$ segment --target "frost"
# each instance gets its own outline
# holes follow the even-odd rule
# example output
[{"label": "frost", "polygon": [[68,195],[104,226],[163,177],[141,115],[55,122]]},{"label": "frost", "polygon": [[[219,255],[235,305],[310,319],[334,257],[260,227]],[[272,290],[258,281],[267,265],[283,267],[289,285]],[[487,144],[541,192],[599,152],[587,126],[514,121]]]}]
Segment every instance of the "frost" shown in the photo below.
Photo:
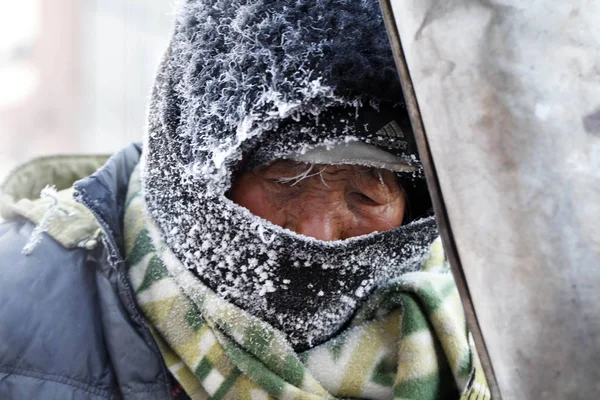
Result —
[{"label": "frost", "polygon": [[40,197],[43,199],[49,199],[50,203],[40,222],[37,224],[27,242],[22,250],[22,254],[27,255],[31,254],[37,245],[41,242],[43,233],[47,231],[49,225],[52,219],[59,215],[68,217],[76,214],[75,212],[66,209],[61,206],[58,199],[58,194],[56,188],[53,186],[48,185],[43,189],[41,190]]},{"label": "frost", "polygon": [[362,286],[357,289],[356,289],[355,293],[356,297],[361,298],[365,295],[365,291],[363,287]]},{"label": "frost", "polygon": [[[360,301],[384,281],[419,267],[436,233],[434,219],[420,220],[394,230],[362,236],[342,241],[324,242],[294,233],[255,216],[225,197],[245,155],[255,151],[255,162],[268,161],[293,152],[305,152],[316,146],[361,140],[366,124],[358,124],[359,110],[366,105],[376,108],[383,102],[398,103],[400,91],[393,59],[377,2],[319,2],[300,11],[284,2],[253,2],[250,6],[242,2],[216,0],[208,5],[204,2],[183,2],[179,12],[172,42],[159,72],[149,112],[148,134],[145,139],[142,183],[150,215],[163,234],[166,243],[183,265],[217,293],[284,332],[297,349],[319,343],[338,331],[353,314]],[[326,110],[344,109],[344,115],[329,117]],[[370,32],[348,41],[350,32]],[[328,29],[315,21],[331,24],[340,29]],[[361,60],[359,69],[353,60]],[[341,118],[349,124],[339,124]]]},{"label": "frost", "polygon": [[264,244],[271,244],[275,239],[275,234],[273,234],[267,239],[265,236],[264,229],[261,223],[258,224],[258,229],[257,229],[259,236],[261,240]]}]

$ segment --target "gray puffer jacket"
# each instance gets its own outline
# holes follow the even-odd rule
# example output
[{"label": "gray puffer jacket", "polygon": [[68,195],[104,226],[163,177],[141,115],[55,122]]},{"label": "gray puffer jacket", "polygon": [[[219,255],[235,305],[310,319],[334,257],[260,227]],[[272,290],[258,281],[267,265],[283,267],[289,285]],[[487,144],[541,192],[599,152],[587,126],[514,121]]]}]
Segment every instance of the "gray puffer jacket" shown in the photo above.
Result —
[{"label": "gray puffer jacket", "polygon": [[[123,211],[130,174],[140,158],[141,147],[133,144],[112,157],[96,172],[107,157],[56,157],[39,159],[21,167],[6,180],[2,192],[2,214],[5,220],[0,226],[0,399],[171,399],[170,378],[156,344],[136,304],[125,270],[123,255]],[[47,199],[33,200],[46,185],[55,185],[58,193],[46,190]],[[35,230],[36,226],[45,227],[43,234]]]}]

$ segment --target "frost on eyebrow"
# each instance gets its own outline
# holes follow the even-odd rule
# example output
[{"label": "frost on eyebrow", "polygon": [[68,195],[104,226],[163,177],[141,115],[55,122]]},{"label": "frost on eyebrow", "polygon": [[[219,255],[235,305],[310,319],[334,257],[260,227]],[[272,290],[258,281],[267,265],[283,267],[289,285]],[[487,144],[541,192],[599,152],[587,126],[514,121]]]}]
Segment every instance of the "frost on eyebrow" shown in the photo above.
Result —
[{"label": "frost on eyebrow", "polygon": [[381,173],[382,172],[378,170],[376,171],[377,177],[382,187],[387,188],[387,186],[385,182]]},{"label": "frost on eyebrow", "polygon": [[[388,190],[392,190],[384,180],[381,169],[368,166],[358,165],[336,165],[305,163],[295,163],[289,167],[290,175],[282,171],[281,174],[287,176],[279,176],[272,179],[278,183],[291,184],[290,186],[294,186],[304,180],[318,175],[323,185],[330,188],[324,176],[324,172],[335,175],[335,174],[339,173],[339,169],[332,170],[332,167],[350,167],[354,171],[368,174],[378,180],[382,188]],[[276,176],[278,171],[273,172]]]},{"label": "frost on eyebrow", "polygon": [[[291,176],[283,177],[283,176],[275,179],[277,182],[286,184],[288,183],[292,183],[291,186],[293,186],[304,180],[313,176],[320,175],[325,169],[324,167],[318,171],[311,174],[311,171],[316,168],[314,164],[307,164],[305,170],[295,175]],[[322,175],[321,178],[322,180]]]}]

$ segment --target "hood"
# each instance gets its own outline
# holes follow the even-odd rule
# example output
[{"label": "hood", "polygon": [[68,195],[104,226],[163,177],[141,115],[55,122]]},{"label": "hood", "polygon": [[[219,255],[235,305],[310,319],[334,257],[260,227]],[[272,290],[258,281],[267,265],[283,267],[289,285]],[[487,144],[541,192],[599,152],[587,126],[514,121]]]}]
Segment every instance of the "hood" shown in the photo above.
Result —
[{"label": "hood", "polygon": [[[400,228],[335,242],[326,242],[303,236],[269,223],[227,199],[226,193],[243,156],[266,147],[283,154],[331,143],[375,140],[368,133],[382,129],[369,127],[364,115],[382,110],[399,115],[398,122],[408,134],[410,129],[402,104],[401,90],[377,1],[184,1],[180,6],[171,43],[161,65],[153,92],[142,164],[142,185],[149,214],[160,230],[164,240],[181,262],[217,293],[283,331],[297,351],[322,343],[341,329],[363,299],[381,283],[404,272],[418,269],[437,233],[432,218],[420,219]],[[408,163],[416,160],[407,143],[402,150]],[[386,142],[396,143],[395,138],[385,137]]]}]

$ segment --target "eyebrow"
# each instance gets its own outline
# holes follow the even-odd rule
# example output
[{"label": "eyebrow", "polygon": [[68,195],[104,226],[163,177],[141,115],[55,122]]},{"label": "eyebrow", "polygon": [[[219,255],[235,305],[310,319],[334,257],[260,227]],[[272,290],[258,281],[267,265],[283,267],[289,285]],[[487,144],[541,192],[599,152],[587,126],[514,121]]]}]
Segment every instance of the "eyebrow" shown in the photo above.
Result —
[{"label": "eyebrow", "polygon": [[[361,172],[369,173],[370,176],[376,179],[380,182],[381,186],[389,190],[391,190],[389,186],[385,181],[382,174],[383,169],[374,167],[355,165],[354,168],[356,171]],[[364,169],[359,169],[362,168]]]},{"label": "eyebrow", "polygon": [[321,180],[325,183],[322,177],[322,173],[325,169],[324,167],[318,171],[311,174],[311,171],[315,168],[316,164],[307,164],[307,168],[302,172],[290,177],[283,177],[277,178],[277,181],[281,183],[287,183],[294,182],[290,185],[293,186],[297,184],[303,180],[316,175],[321,175]]},{"label": "eyebrow", "polygon": [[[288,160],[280,160],[285,162],[285,167],[290,168],[284,172],[291,172],[292,176],[281,176],[275,179],[279,182],[286,184],[291,183],[290,187],[293,186],[308,178],[319,175],[322,182],[325,186],[329,187],[324,178],[323,175],[327,167],[337,167],[345,165],[360,173],[364,173],[380,182],[381,186],[388,191],[392,190],[384,180],[381,168],[355,164],[320,164],[299,162]],[[273,173],[279,175],[278,169],[284,167],[284,165],[275,166]],[[337,170],[332,170],[327,172],[334,175],[340,171]]]},{"label": "eyebrow", "polygon": [[374,175],[376,174],[375,178],[378,179],[382,186],[389,190],[390,189],[387,184],[386,184],[380,169],[372,169],[371,174]]}]

